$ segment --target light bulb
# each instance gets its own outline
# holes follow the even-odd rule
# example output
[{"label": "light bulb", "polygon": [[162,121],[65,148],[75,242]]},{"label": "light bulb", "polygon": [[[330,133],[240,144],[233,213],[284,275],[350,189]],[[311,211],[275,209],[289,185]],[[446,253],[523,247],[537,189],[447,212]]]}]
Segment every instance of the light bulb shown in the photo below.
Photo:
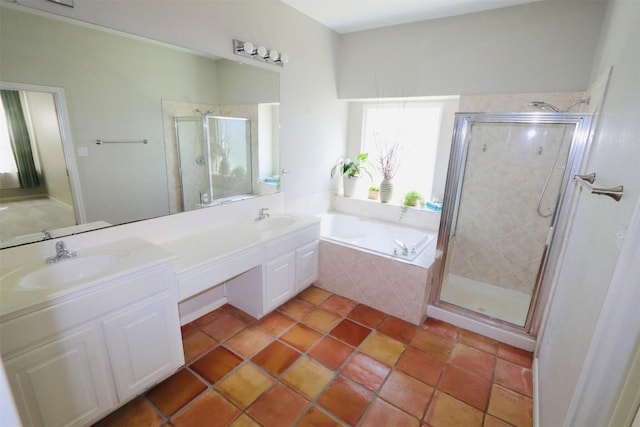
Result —
[{"label": "light bulb", "polygon": [[275,62],[276,60],[277,62],[280,57],[280,54],[275,50],[271,50],[269,53],[269,58],[273,61]]},{"label": "light bulb", "polygon": [[290,59],[289,55],[285,54],[287,53],[282,53],[280,56],[280,62],[282,62],[284,64],[288,63]]},{"label": "light bulb", "polygon": [[268,52],[265,46],[259,46],[257,49],[257,53],[261,58],[265,58],[268,56]]},{"label": "light bulb", "polygon": [[255,53],[255,46],[250,42],[245,42],[243,45],[243,49],[245,53],[252,55]]}]

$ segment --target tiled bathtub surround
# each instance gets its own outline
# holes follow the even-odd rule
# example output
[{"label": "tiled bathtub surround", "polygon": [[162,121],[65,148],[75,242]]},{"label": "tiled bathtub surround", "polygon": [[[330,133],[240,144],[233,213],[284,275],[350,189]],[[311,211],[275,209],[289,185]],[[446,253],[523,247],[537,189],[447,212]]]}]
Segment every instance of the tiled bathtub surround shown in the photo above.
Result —
[{"label": "tiled bathtub surround", "polygon": [[423,321],[426,311],[430,286],[433,276],[432,270],[392,259],[376,255],[321,240],[320,247],[319,276],[316,286],[342,296],[359,302],[417,325]]},{"label": "tiled bathtub surround", "polygon": [[317,288],[312,287],[259,321],[232,307],[227,305],[183,327],[186,366],[171,377],[100,422],[99,426],[155,427],[164,426],[261,426],[269,427],[306,426],[372,426],[433,427],[532,426],[532,396],[531,354],[438,321],[429,320],[417,327],[397,318]]}]

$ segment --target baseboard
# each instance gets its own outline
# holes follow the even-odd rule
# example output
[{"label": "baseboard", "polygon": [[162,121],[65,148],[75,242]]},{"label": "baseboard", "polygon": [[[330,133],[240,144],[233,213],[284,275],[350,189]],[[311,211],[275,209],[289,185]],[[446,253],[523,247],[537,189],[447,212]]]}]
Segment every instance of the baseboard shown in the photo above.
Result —
[{"label": "baseboard", "polygon": [[[35,199],[48,198],[48,195],[43,193],[35,193],[33,194],[23,195],[5,196],[0,199],[0,203],[5,203],[22,201],[26,201]],[[6,193],[8,189],[1,189]]]},{"label": "baseboard", "polygon": [[56,198],[49,195],[49,196],[46,197],[51,201],[59,205],[68,209],[73,210],[73,205],[70,205],[70,204],[60,200]]},{"label": "baseboard", "polygon": [[206,305],[201,307],[196,310],[186,313],[180,315],[180,322],[181,326],[182,326],[195,320],[224,305],[227,301],[226,297],[209,303]]}]

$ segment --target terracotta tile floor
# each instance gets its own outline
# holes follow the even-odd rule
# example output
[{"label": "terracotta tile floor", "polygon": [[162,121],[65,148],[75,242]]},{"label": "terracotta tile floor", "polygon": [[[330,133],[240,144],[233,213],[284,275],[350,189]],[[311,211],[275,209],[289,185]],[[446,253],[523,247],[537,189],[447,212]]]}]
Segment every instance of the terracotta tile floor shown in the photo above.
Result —
[{"label": "terracotta tile floor", "polygon": [[233,307],[227,305],[181,328],[187,365],[163,382],[99,422],[98,426],[275,426],[416,426],[420,427],[473,426],[532,426],[532,354],[430,318],[419,327],[315,287],[311,287],[259,321]]}]

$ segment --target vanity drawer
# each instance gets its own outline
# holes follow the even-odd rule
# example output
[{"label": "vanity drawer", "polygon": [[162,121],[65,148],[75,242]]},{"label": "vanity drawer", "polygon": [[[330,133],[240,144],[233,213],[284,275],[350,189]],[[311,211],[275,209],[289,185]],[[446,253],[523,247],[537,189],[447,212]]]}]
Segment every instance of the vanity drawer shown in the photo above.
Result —
[{"label": "vanity drawer", "polygon": [[264,259],[264,251],[263,247],[258,247],[239,254],[233,255],[213,262],[204,266],[182,273],[178,274],[178,300],[183,301],[206,290],[222,283],[263,263]]},{"label": "vanity drawer", "polygon": [[175,276],[173,272],[172,264],[168,263],[117,279],[104,281],[105,283],[81,291],[51,306],[4,322],[0,324],[0,351],[3,357],[26,348],[35,343],[40,343],[50,337],[109,313],[135,302],[175,286]]},{"label": "vanity drawer", "polygon": [[320,223],[316,223],[308,227],[296,232],[271,241],[266,246],[266,259],[271,259],[284,254],[313,241],[319,239],[320,231]]}]

